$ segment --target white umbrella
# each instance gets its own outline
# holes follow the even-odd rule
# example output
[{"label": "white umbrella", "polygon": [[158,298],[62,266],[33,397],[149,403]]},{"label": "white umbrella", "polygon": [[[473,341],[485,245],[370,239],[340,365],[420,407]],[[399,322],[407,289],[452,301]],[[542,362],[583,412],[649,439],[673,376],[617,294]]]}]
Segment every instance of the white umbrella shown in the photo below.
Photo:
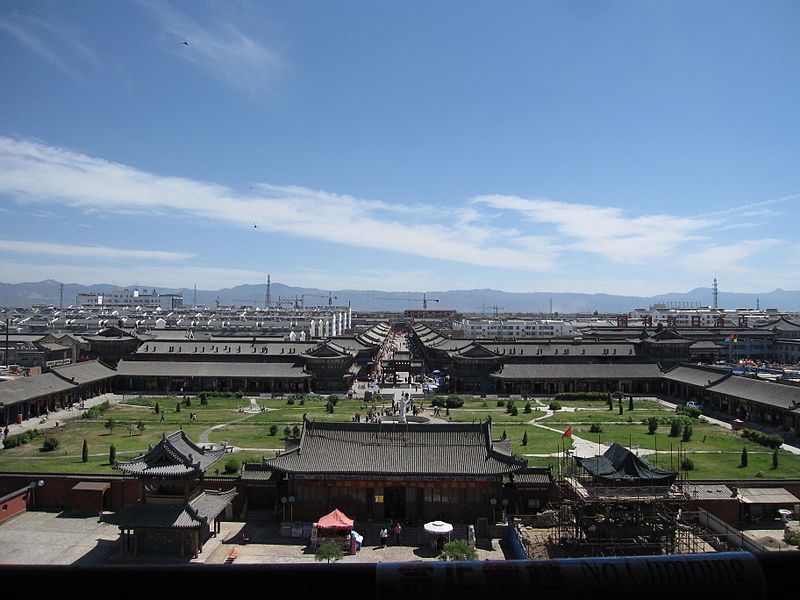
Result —
[{"label": "white umbrella", "polygon": [[424,524],[424,531],[434,534],[448,534],[454,530],[453,525],[442,521],[434,521]]}]

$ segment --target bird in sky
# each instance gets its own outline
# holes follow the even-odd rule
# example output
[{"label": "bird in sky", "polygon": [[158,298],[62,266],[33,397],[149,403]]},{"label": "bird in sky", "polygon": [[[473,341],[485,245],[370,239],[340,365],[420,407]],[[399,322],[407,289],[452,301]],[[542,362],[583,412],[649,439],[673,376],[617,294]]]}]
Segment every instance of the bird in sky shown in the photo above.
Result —
[{"label": "bird in sky", "polygon": [[257,224],[253,223],[255,224],[253,224],[254,228],[258,228]]},{"label": "bird in sky", "polygon": [[189,45],[188,41],[185,40],[181,43],[188,46]]}]

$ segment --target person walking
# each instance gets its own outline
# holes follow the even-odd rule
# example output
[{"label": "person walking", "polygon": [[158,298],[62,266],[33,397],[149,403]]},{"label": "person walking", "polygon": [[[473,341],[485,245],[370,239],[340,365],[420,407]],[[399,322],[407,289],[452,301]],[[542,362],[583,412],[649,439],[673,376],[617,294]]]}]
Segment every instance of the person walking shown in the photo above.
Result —
[{"label": "person walking", "polygon": [[401,541],[402,527],[399,521],[395,523],[394,529],[395,539],[395,543],[400,546]]},{"label": "person walking", "polygon": [[387,547],[388,535],[388,529],[384,526],[380,531],[379,536],[380,534],[380,548],[385,548]]}]

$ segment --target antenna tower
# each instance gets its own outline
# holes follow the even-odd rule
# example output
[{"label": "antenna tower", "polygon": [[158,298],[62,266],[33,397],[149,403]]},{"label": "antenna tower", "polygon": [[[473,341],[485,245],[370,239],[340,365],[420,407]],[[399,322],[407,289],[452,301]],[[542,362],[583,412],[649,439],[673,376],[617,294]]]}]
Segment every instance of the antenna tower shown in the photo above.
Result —
[{"label": "antenna tower", "polygon": [[715,308],[719,308],[718,303],[718,293],[719,293],[717,281],[716,276],[713,281],[712,289],[713,297],[713,307]]},{"label": "antenna tower", "polygon": [[270,286],[271,288],[270,274],[268,274],[267,279],[267,283],[265,301],[265,310],[267,307],[268,309],[271,304],[271,295]]}]

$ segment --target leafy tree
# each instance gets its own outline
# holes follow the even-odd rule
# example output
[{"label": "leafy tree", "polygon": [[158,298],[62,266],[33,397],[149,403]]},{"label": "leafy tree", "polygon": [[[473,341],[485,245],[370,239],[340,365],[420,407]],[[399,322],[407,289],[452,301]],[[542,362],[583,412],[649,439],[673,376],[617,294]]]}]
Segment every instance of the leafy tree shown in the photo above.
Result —
[{"label": "leafy tree", "polygon": [[140,419],[136,425],[137,430],[138,430],[140,435],[143,433],[146,428],[146,427],[145,423],[141,420]]},{"label": "leafy tree", "polygon": [[115,464],[116,460],[116,449],[115,445],[111,444],[109,450],[109,464],[113,466]]},{"label": "leafy tree", "polygon": [[439,557],[440,560],[463,561],[475,561],[478,557],[477,552],[465,539],[458,539],[444,544],[442,553]]},{"label": "leafy tree", "polygon": [[224,469],[225,473],[230,474],[234,474],[238,472],[241,466],[241,465],[238,459],[232,458],[225,462]]},{"label": "leafy tree", "polygon": [[83,440],[82,453],[82,461],[83,463],[87,463],[89,459],[89,456],[88,443],[86,439]]},{"label": "leafy tree", "polygon": [[117,422],[114,418],[109,418],[104,424],[105,428],[109,429],[111,435],[113,435],[114,428],[116,427],[117,423]]},{"label": "leafy tree", "polygon": [[339,544],[331,540],[328,540],[321,544],[315,553],[316,560],[320,562],[324,560],[328,563],[337,561],[343,558],[344,553]]}]

